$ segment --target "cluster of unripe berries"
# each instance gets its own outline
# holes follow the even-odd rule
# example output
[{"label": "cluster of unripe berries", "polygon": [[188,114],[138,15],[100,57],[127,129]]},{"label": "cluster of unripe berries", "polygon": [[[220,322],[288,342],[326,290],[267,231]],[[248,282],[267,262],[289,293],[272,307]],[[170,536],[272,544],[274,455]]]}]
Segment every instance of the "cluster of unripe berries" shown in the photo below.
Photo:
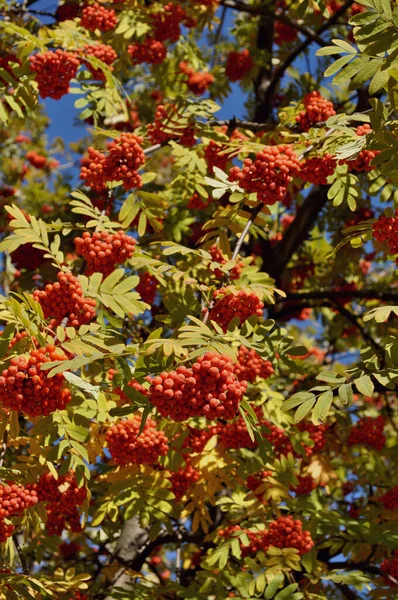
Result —
[{"label": "cluster of unripe berries", "polygon": [[385,508],[392,510],[394,510],[398,508],[398,486],[395,486],[386,492],[381,496],[380,496],[378,500],[382,503]]},{"label": "cluster of unripe berries", "polygon": [[29,58],[30,64],[30,68],[36,75],[35,79],[38,85],[38,90],[41,97],[45,98],[49,97],[58,100],[64,95],[68,93],[70,82],[76,75],[80,62],[75,53],[64,51],[58,49],[55,51],[48,51],[41,53],[37,53]]},{"label": "cluster of unripe berries", "polygon": [[140,280],[135,290],[141,297],[143,301],[151,306],[154,302],[157,290],[158,285],[158,281],[155,276],[147,271],[139,275]]},{"label": "cluster of unripe berries", "polygon": [[85,487],[78,487],[74,473],[70,472],[66,475],[60,476],[56,480],[51,473],[46,473],[41,476],[36,487],[38,497],[40,501],[46,503],[47,521],[47,528],[49,535],[55,535],[60,536],[67,523],[73,532],[77,532],[81,531],[80,518],[78,507],[82,505],[87,497],[87,492]]},{"label": "cluster of unripe berries", "polygon": [[122,264],[133,255],[135,249],[136,241],[132,237],[127,235],[121,230],[114,233],[106,231],[98,231],[93,233],[85,232],[74,240],[77,254],[83,257],[86,261],[86,274],[90,275],[96,272],[102,273],[105,277],[114,271],[117,264]]},{"label": "cluster of unripe berries", "polygon": [[336,114],[333,103],[324,98],[318,91],[312,91],[304,97],[303,102],[304,106],[304,110],[300,112],[295,121],[299,124],[301,131],[308,131],[310,127],[320,122],[324,122],[330,117]]},{"label": "cluster of unripe berries", "polygon": [[366,417],[359,419],[358,423],[351,428],[347,443],[348,446],[360,444],[372,447],[378,451],[382,450],[386,442],[386,438],[383,432],[385,421],[381,415],[376,418]]},{"label": "cluster of unripe berries", "polygon": [[163,417],[169,417],[175,421],[183,421],[196,416],[203,416],[209,419],[221,418],[226,420],[231,419],[236,415],[239,403],[247,387],[247,383],[239,381],[234,373],[234,366],[229,357],[212,352],[208,352],[196,360],[191,367],[180,366],[174,371],[161,373],[152,380],[149,395],[150,402],[156,406]]},{"label": "cluster of unripe berries", "polygon": [[397,209],[394,217],[380,216],[372,226],[372,232],[374,239],[381,243],[387,244],[389,250],[389,254],[393,255],[398,254],[398,209]]},{"label": "cluster of unripe berries", "polygon": [[209,319],[220,325],[226,333],[228,325],[232,319],[237,317],[241,326],[249,317],[256,315],[262,318],[263,312],[264,304],[255,293],[248,293],[244,290],[240,290],[236,293],[227,286],[213,292],[213,300],[214,304],[209,313]]},{"label": "cluster of unripe berries", "polygon": [[108,144],[109,151],[107,155],[91,147],[88,148],[88,157],[83,158],[80,174],[80,178],[85,181],[86,185],[98,191],[105,189],[107,182],[116,181],[122,181],[125,190],[129,190],[133,188],[140,188],[142,185],[141,177],[138,172],[145,162],[145,155],[141,145],[143,139],[132,133],[123,133],[120,137]]},{"label": "cluster of unripe berries", "polygon": [[57,276],[58,281],[47,285],[44,290],[35,290],[33,294],[34,299],[41,304],[45,318],[51,318],[55,319],[55,324],[59,325],[66,317],[68,326],[78,327],[81,325],[90,323],[95,316],[95,311],[96,303],[94,299],[85,297],[78,279],[71,272],[59,272]]},{"label": "cluster of unripe berries", "polygon": [[179,66],[180,70],[186,77],[185,82],[188,88],[193,94],[198,96],[204,94],[215,79],[213,75],[207,72],[195,72],[194,69],[184,62],[181,62]]},{"label": "cluster of unripe berries", "polygon": [[5,542],[7,538],[11,536],[14,530],[14,525],[5,523],[5,519],[9,519],[15,515],[19,515],[24,511],[37,503],[38,499],[36,491],[30,487],[25,487],[11,482],[7,484],[0,484],[0,543]]},{"label": "cluster of unripe berries", "polygon": [[229,177],[230,181],[236,181],[243,190],[249,193],[256,193],[258,201],[266,205],[272,205],[279,201],[283,200],[288,190],[288,185],[294,176],[299,173],[300,165],[299,161],[291,145],[283,145],[265,146],[262,152],[256,154],[255,160],[247,159],[243,161],[243,168],[235,167],[231,167]]},{"label": "cluster of unripe berries", "polygon": [[109,428],[107,434],[106,439],[109,451],[112,456],[114,462],[118,465],[124,466],[130,464],[155,464],[158,460],[160,456],[165,456],[169,449],[167,436],[164,433],[156,428],[156,422],[148,417],[141,433],[139,433],[142,420],[142,414],[136,414],[130,419],[122,420]]},{"label": "cluster of unripe berries", "polygon": [[234,82],[242,79],[251,71],[254,66],[253,60],[248,49],[245,49],[241,51],[232,51],[228,54],[226,63],[225,70],[226,75],[231,82]]},{"label": "cluster of unripe berries", "polygon": [[55,411],[64,409],[71,398],[70,390],[64,387],[65,381],[61,372],[52,377],[48,377],[46,370],[41,370],[41,366],[49,362],[68,360],[67,356],[59,349],[54,346],[47,345],[46,347],[31,350],[28,355],[19,355],[11,358],[9,367],[3,370],[0,377],[0,403],[3,407],[25,413],[30,416],[47,415]]},{"label": "cluster of unripe berries", "polygon": [[194,124],[182,127],[180,123],[181,117],[181,113],[175,104],[159,104],[156,109],[153,123],[147,125],[147,129],[149,138],[153,144],[162,144],[170,140],[178,141],[182,146],[190,147],[195,144],[195,129]]}]

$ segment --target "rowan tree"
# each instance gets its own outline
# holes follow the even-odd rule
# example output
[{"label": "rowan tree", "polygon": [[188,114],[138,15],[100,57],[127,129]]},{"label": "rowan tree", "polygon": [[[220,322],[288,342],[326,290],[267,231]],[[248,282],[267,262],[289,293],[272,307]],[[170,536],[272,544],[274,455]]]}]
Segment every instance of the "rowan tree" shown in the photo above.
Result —
[{"label": "rowan tree", "polygon": [[[233,0],[68,0],[55,6],[33,0],[1,3],[0,40],[1,275],[0,318],[0,598],[37,600],[186,599],[349,600],[398,598],[397,337],[398,188],[397,75],[398,8],[388,0],[335,1]],[[65,137],[53,138],[50,116],[55,113]]]}]

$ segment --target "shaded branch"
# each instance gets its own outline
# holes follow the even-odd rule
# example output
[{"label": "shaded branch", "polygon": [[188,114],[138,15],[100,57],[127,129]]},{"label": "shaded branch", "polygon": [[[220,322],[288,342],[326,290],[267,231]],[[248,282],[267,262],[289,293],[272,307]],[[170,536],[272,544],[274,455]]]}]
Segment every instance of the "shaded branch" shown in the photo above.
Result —
[{"label": "shaded branch", "polygon": [[278,302],[288,302],[294,300],[298,300],[327,299],[331,300],[344,298],[357,299],[364,299],[368,300],[375,299],[386,301],[392,300],[398,302],[398,288],[396,292],[388,291],[379,291],[370,289],[354,290],[341,290],[325,289],[325,290],[297,292],[286,294],[286,298],[279,299]]}]

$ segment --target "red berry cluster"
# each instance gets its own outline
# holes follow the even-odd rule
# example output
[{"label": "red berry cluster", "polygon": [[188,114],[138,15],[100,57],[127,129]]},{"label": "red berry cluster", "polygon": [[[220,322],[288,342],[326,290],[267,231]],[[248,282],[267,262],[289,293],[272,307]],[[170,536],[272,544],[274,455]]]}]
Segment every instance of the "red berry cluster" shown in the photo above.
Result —
[{"label": "red berry cluster", "polygon": [[[127,384],[130,388],[131,387],[143,395],[148,397],[149,392],[146,388],[135,379],[131,379]],[[119,388],[115,387],[112,391],[120,396],[123,401],[127,401],[128,399],[127,395]],[[114,369],[109,369],[108,374],[109,380],[112,382],[114,375],[118,372]]]},{"label": "red berry cluster", "polygon": [[[226,264],[228,261],[223,255],[220,248],[216,245],[213,245],[209,250],[213,261],[218,263],[222,265]],[[240,261],[236,263],[229,273],[230,280],[235,280],[239,279],[244,263]],[[224,277],[224,273],[220,269],[214,268],[214,274],[217,278],[221,279]]]},{"label": "red berry cluster", "polygon": [[298,159],[291,145],[277,145],[273,146],[265,146],[262,152],[256,154],[255,160],[247,159],[243,161],[243,168],[235,167],[230,168],[230,181],[237,181],[240,187],[245,191],[249,193],[256,193],[258,201],[266,205],[272,205],[279,201],[283,200],[287,192],[288,185],[294,176],[298,174],[300,166]]},{"label": "red berry cluster", "polygon": [[350,217],[352,218],[347,219],[344,226],[346,228],[354,226],[363,221],[375,218],[374,217],[374,213],[372,209],[367,207],[361,207]]},{"label": "red berry cluster", "polygon": [[238,353],[237,362],[234,369],[235,374],[239,380],[243,380],[253,383],[257,377],[264,379],[268,378],[275,373],[270,360],[265,360],[257,353],[253,349],[249,349],[242,345],[239,349]]},{"label": "red berry cluster", "polygon": [[47,163],[47,158],[44,156],[38,154],[37,152],[32,150],[33,151],[28,151],[25,156],[26,160],[34,167],[38,169],[44,169]]},{"label": "red berry cluster", "polygon": [[372,226],[372,235],[378,242],[387,244],[389,248],[389,253],[393,255],[398,254],[398,208],[396,211],[395,217],[380,216]]},{"label": "red berry cluster", "polygon": [[279,21],[274,21],[274,40],[275,44],[279,46],[285,44],[290,44],[296,40],[298,34],[297,30],[293,28],[287,24]]},{"label": "red berry cluster", "polygon": [[0,520],[0,543],[4,543],[10,537],[11,537],[15,529],[14,525],[10,523],[6,523],[4,520]]},{"label": "red berry cluster", "polygon": [[189,434],[184,440],[182,447],[185,448],[191,448],[193,453],[199,453],[203,451],[206,445],[209,440],[214,434],[213,428],[205,429],[199,429],[189,426],[188,427]]},{"label": "red berry cluster", "polygon": [[[101,44],[93,45],[85,44],[83,51],[84,56],[92,56],[100,60],[108,66],[111,71],[113,70],[112,64],[117,60],[118,56],[114,49],[110,46],[105,44]],[[96,68],[87,61],[83,60],[83,64],[88,68],[92,75],[93,79],[101,81],[105,81],[106,79],[105,75],[100,68]]]},{"label": "red berry cluster", "polygon": [[184,366],[179,366],[176,371],[162,373],[153,379],[150,389],[149,396],[150,401],[156,406],[163,417],[169,417],[175,421],[183,421],[195,416],[204,416],[210,419],[218,418],[231,419],[236,415],[239,403],[247,387],[247,382],[240,382],[233,373],[234,366],[229,357],[212,352],[207,352],[194,363],[191,368]]},{"label": "red berry cluster", "polygon": [[396,486],[385,492],[380,498],[379,496],[379,501],[382,503],[385,508],[392,510],[394,510],[398,508],[398,486]]},{"label": "red berry cluster", "polygon": [[321,452],[325,446],[327,441],[326,436],[326,432],[328,428],[326,425],[316,425],[303,421],[298,424],[298,427],[301,432],[308,432],[311,439],[314,443],[314,446],[304,446],[306,452],[307,458],[314,454]]},{"label": "red berry cluster", "polygon": [[384,417],[380,416],[376,418],[365,417],[360,419],[356,425],[352,427],[346,444],[349,446],[360,444],[375,448],[378,452],[382,450],[386,442],[386,438],[383,432],[385,422]]},{"label": "red berry cluster", "polygon": [[299,124],[301,131],[308,131],[314,124],[325,121],[330,117],[336,114],[333,104],[325,98],[317,91],[312,91],[304,97],[303,102],[305,110],[301,111],[296,118],[296,122]]},{"label": "red berry cluster", "polygon": [[168,439],[164,433],[156,428],[156,423],[153,419],[148,418],[141,433],[139,433],[142,419],[142,414],[136,414],[130,419],[122,420],[109,428],[107,434],[106,439],[109,451],[115,463],[122,466],[130,464],[153,464],[157,462],[159,457],[167,454],[169,448],[168,443]]},{"label": "red berry cluster", "polygon": [[152,15],[151,19],[155,39],[162,42],[169,40],[172,42],[177,42],[181,34],[180,25],[183,24],[189,27],[194,26],[194,20],[189,18],[185,10],[178,5],[171,2],[162,7],[162,10]]},{"label": "red berry cluster", "polygon": [[63,559],[66,560],[70,560],[76,557],[78,553],[79,553],[81,549],[81,545],[76,542],[72,541],[70,542],[62,542],[59,547],[59,552]]},{"label": "red berry cluster", "polygon": [[298,175],[303,181],[311,183],[315,185],[326,185],[328,177],[333,174],[337,164],[336,159],[332,156],[328,154],[321,157],[313,157],[306,160],[301,163]]},{"label": "red berry cluster", "polygon": [[0,484],[0,521],[22,513],[23,511],[36,504],[38,501],[37,493],[34,489],[13,483],[7,484]]},{"label": "red berry cluster", "polygon": [[11,259],[13,263],[17,269],[26,269],[29,271],[34,271],[43,264],[44,260],[44,251],[36,248],[34,248],[32,244],[23,244],[20,246],[10,254]]},{"label": "red berry cluster", "polygon": [[216,167],[224,171],[226,170],[229,157],[227,152],[229,148],[225,145],[221,145],[213,140],[209,140],[211,141],[205,146],[204,151],[204,157],[206,161],[209,171],[213,173],[213,168]]},{"label": "red berry cluster", "polygon": [[117,264],[122,264],[133,255],[135,249],[136,241],[132,237],[127,235],[121,230],[114,233],[106,231],[99,231],[92,234],[86,231],[79,237],[74,240],[77,254],[81,256],[86,260],[87,264],[85,272],[88,275],[98,272],[102,273],[105,277],[114,271]]},{"label": "red berry cluster", "polygon": [[95,311],[96,303],[94,299],[85,297],[78,279],[71,272],[59,272],[57,276],[58,281],[52,284],[47,284],[44,290],[35,290],[33,294],[34,299],[39,302],[42,307],[45,318],[55,318],[57,323],[60,324],[64,318],[68,318],[67,325],[74,327],[90,323],[95,316]]},{"label": "red berry cluster", "polygon": [[[384,559],[380,566],[381,571],[392,577],[398,581],[398,557],[394,558]],[[385,584],[392,586],[398,585],[392,581],[389,577],[384,577]]]},{"label": "red berry cluster", "polygon": [[290,488],[298,495],[309,495],[317,486],[316,482],[311,475],[299,475],[298,480],[299,482],[297,486]]},{"label": "red berry cluster", "polygon": [[117,22],[116,12],[113,10],[109,10],[97,3],[87,6],[82,10],[81,19],[81,26],[91,31],[98,29],[103,32],[110,31],[116,28]]},{"label": "red berry cluster", "polygon": [[142,185],[142,181],[138,171],[145,162],[145,155],[141,146],[143,139],[130,132],[123,134],[108,145],[109,152],[107,156],[91,147],[87,148],[89,156],[83,159],[80,174],[80,178],[85,181],[86,185],[98,191],[104,190],[107,182],[116,181],[122,181],[125,190],[129,190],[133,188],[140,188]]},{"label": "red berry cluster", "polygon": [[47,377],[47,372],[41,369],[42,365],[49,362],[67,360],[67,356],[54,346],[49,345],[45,347],[31,350],[29,355],[21,355],[11,358],[9,367],[3,370],[0,379],[0,403],[7,408],[25,413],[30,416],[47,415],[55,411],[64,409],[71,399],[70,389],[64,388],[65,381],[63,375],[59,373],[52,377]]},{"label": "red berry cluster", "polygon": [[[22,64],[20,59],[15,55],[11,53],[8,53],[3,56],[0,56],[0,68],[6,71],[11,77],[15,78],[16,76],[13,71],[13,63],[20,65]],[[0,81],[8,88],[9,84],[3,77],[0,77]]]},{"label": "red berry cluster", "polygon": [[73,20],[78,14],[80,10],[79,3],[71,2],[66,2],[63,4],[59,4],[55,12],[55,18],[58,22],[62,22],[68,20]]},{"label": "red berry cluster", "polygon": [[212,202],[212,198],[210,196],[206,199],[202,197],[199,193],[195,192],[191,198],[189,200],[187,204],[187,208],[189,209],[202,210],[206,208]]},{"label": "red berry cluster", "polygon": [[180,501],[187,492],[192,485],[198,481],[200,473],[190,464],[188,458],[184,467],[175,472],[171,473],[170,478],[171,484],[171,490],[174,494],[177,501]]},{"label": "red berry cluster", "polygon": [[146,303],[152,306],[155,298],[158,285],[158,281],[155,276],[146,271],[138,276],[140,280],[135,290],[140,295],[142,300]]},{"label": "red berry cluster", "polygon": [[39,94],[43,98],[49,97],[58,100],[64,95],[68,93],[70,81],[76,76],[80,62],[74,53],[69,52],[58,49],[55,51],[48,51],[36,54],[29,58],[31,70],[36,73],[36,81],[38,85]]},{"label": "red berry cluster", "polygon": [[178,141],[182,146],[191,147],[196,143],[195,136],[195,129],[194,125],[186,127],[182,127],[179,123],[181,119],[181,113],[175,104],[159,104],[156,109],[154,121],[152,124],[148,124],[147,128],[149,137],[152,143],[158,143],[162,144],[170,140]]},{"label": "red berry cluster", "polygon": [[[373,159],[381,152],[377,150],[372,150],[364,149],[359,152],[357,157],[353,160],[341,161],[348,165],[349,171],[358,172],[368,172],[372,171],[375,167],[370,164]],[[363,136],[373,132],[369,124],[365,124],[357,127],[356,130],[356,134],[359,136]]]},{"label": "red berry cluster", "polygon": [[314,545],[314,543],[309,532],[302,529],[302,522],[299,520],[295,520],[290,516],[280,516],[277,520],[270,523],[268,532],[269,536],[269,544],[278,548],[296,548],[301,556],[302,555],[310,551]]},{"label": "red berry cluster", "polygon": [[264,481],[268,478],[273,475],[272,471],[268,470],[264,470],[255,475],[249,475],[246,481],[246,484],[249,489],[254,492],[261,486],[263,485]]},{"label": "red berry cluster", "polygon": [[89,597],[85,594],[79,590],[77,590],[72,597],[68,598],[68,600],[89,600]]},{"label": "red berry cluster", "polygon": [[242,417],[240,417],[231,423],[227,423],[220,429],[219,435],[221,444],[227,449],[238,449],[242,448],[255,449],[258,445],[256,439],[252,440],[247,429],[246,423]]},{"label": "red berry cluster", "polygon": [[280,428],[273,424],[263,421],[262,425],[266,427],[270,430],[270,433],[265,434],[265,438],[269,441],[273,448],[274,453],[278,456],[285,455],[285,456],[290,453],[294,454],[293,446],[288,436],[281,427]]},{"label": "red berry cluster", "polygon": [[49,535],[55,535],[60,536],[67,523],[73,532],[77,532],[81,531],[80,518],[77,508],[83,504],[87,497],[87,492],[85,487],[78,487],[74,473],[70,472],[66,475],[60,476],[56,480],[51,473],[46,473],[41,476],[36,487],[39,500],[46,503],[47,521],[47,528]]},{"label": "red berry cluster", "polygon": [[240,525],[238,524],[232,524],[220,529],[217,532],[220,537],[227,538],[231,537],[234,533],[239,531],[243,531]]},{"label": "red berry cluster", "polygon": [[133,44],[128,46],[128,53],[133,64],[140,64],[144,63],[153,64],[160,64],[165,60],[167,53],[167,49],[163,42],[157,40],[152,38],[148,38],[143,42],[136,42]]},{"label": "red berry cluster", "polygon": [[187,76],[186,83],[190,91],[194,94],[198,96],[204,94],[215,79],[213,75],[207,72],[195,72],[194,69],[184,62],[181,62],[179,65],[180,71]]},{"label": "red berry cluster", "polygon": [[248,293],[242,289],[235,293],[229,287],[223,287],[213,293],[214,306],[209,310],[209,319],[219,324],[226,333],[230,321],[235,317],[238,317],[241,326],[251,316],[256,315],[262,318],[263,312],[264,304],[255,293]]},{"label": "red berry cluster", "polygon": [[248,49],[245,49],[241,51],[232,51],[228,54],[226,64],[225,71],[226,75],[231,82],[235,82],[244,78],[249,71],[253,68],[254,64],[253,60]]}]

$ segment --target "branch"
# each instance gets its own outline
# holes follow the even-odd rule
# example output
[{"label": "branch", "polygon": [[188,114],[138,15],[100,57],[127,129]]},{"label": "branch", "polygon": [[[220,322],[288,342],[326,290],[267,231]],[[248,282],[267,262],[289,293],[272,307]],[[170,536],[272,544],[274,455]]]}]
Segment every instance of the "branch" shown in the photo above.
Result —
[{"label": "branch", "polygon": [[394,585],[398,585],[398,581],[394,576],[390,575],[375,565],[371,565],[366,562],[352,563],[338,562],[334,563],[329,561],[328,566],[336,570],[358,570],[367,573],[380,575],[390,580]]},{"label": "branch", "polygon": [[347,600],[360,600],[360,598],[348,585],[340,583],[334,582],[333,582],[335,586],[339,589]]},{"label": "branch", "polygon": [[305,301],[318,299],[322,300],[327,299],[332,300],[344,298],[359,299],[365,299],[367,300],[376,299],[384,301],[398,301],[398,292],[386,291],[379,291],[370,289],[354,290],[341,290],[325,289],[325,290],[297,292],[286,294],[286,298],[282,298],[277,302],[289,302],[293,300],[305,300]]},{"label": "branch", "polygon": [[354,313],[353,313],[339,303],[334,300],[331,304],[337,311],[357,328],[361,334],[364,340],[370,344],[377,353],[383,350],[381,346],[369,335]]},{"label": "branch", "polygon": [[209,126],[215,126],[213,127],[226,126],[230,127],[231,123],[234,125],[234,128],[239,127],[255,132],[260,131],[274,131],[277,125],[273,124],[266,124],[258,122],[248,121],[243,120],[232,117],[231,119],[225,120],[213,120],[209,122]]}]

